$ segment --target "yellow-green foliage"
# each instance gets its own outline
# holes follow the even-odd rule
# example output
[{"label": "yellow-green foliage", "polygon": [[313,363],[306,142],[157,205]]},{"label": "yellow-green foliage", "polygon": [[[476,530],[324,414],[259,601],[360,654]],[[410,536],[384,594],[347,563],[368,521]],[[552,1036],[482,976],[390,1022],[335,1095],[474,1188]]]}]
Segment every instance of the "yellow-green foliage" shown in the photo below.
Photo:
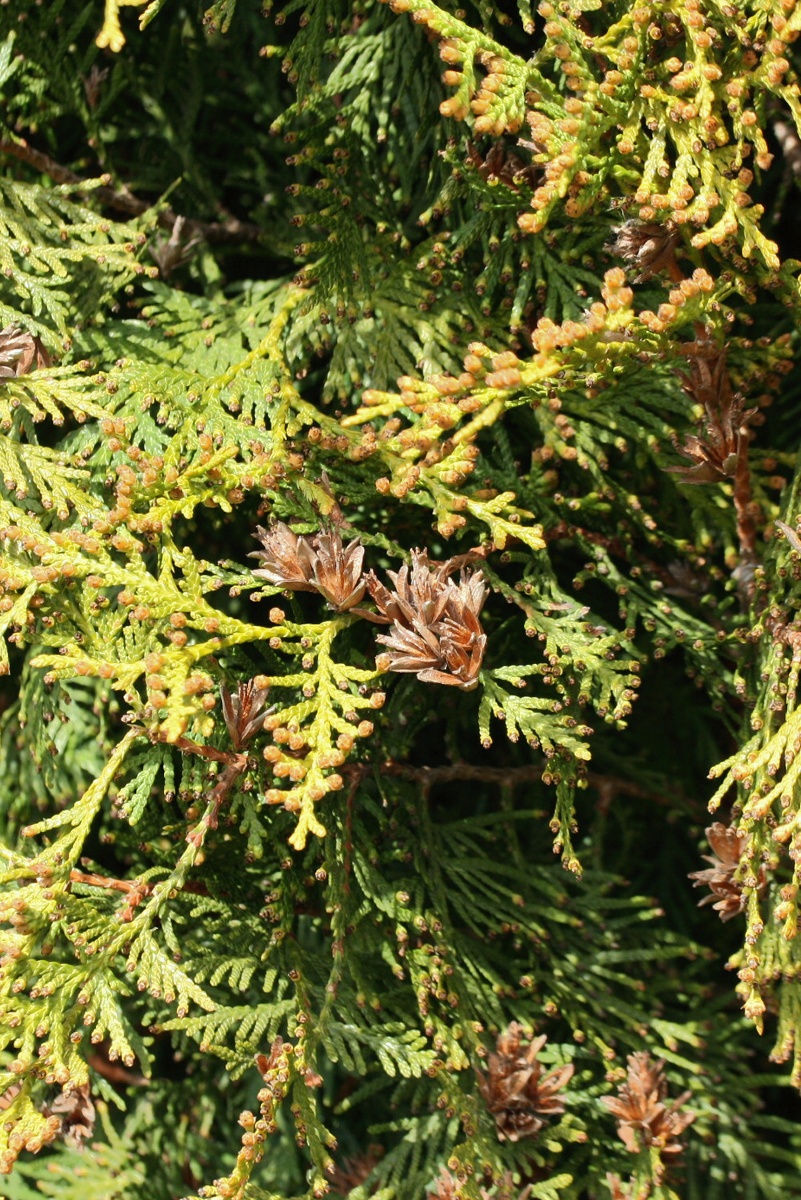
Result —
[{"label": "yellow-green foliage", "polygon": [[[202,17],[176,2],[22,3],[0,7],[0,671],[0,920],[0,1163],[7,1200],[195,1197],[518,1200],[799,1196],[800,1139],[774,1099],[780,1082],[801,1083],[801,996],[798,959],[800,569],[795,332],[801,302],[792,231],[801,117],[795,55],[801,8],[794,0],[595,0],[438,7],[420,0],[291,3],[270,17],[245,0],[221,0]],[[523,1028],[529,1079],[562,1080],[557,1100],[496,1103],[499,1046],[513,1021]],[[665,1108],[629,1130],[612,1119],[635,1053],[666,1060]],[[710,772],[723,781],[711,801],[738,852],[706,873],[719,909],[692,907]],[[771,1029],[773,1062],[794,1062],[788,1080],[769,1065],[752,1027]],[[718,970],[726,959],[740,973],[734,1001]],[[530,1121],[519,1141],[508,1136],[510,1113]],[[341,571],[342,604],[321,576]]]}]

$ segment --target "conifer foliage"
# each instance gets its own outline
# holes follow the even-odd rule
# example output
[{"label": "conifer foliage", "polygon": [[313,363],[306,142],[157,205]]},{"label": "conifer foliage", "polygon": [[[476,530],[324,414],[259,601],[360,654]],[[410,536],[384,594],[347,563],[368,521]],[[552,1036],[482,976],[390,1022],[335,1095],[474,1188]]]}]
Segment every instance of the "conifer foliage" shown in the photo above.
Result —
[{"label": "conifer foliage", "polygon": [[262,9],[251,0],[3,0],[0,9],[0,1188],[4,1200],[317,1200],[721,1200],[801,1196],[801,959],[798,921],[801,850],[801,476],[797,460],[801,391],[794,362],[801,297],[795,212],[801,169],[797,0],[474,0],[294,0]]}]

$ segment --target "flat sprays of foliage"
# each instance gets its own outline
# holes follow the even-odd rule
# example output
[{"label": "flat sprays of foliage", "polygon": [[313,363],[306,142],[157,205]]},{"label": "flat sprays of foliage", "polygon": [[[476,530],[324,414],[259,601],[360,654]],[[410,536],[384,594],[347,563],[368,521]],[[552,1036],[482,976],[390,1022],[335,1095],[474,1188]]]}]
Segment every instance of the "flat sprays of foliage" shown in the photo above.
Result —
[{"label": "flat sprays of foliage", "polygon": [[253,0],[17,0],[0,6],[0,858],[0,1192],[5,1200],[314,1200],[746,1200],[801,1196],[801,961],[797,934],[801,812],[801,503],[797,457],[801,398],[794,360],[801,301],[795,214],[801,168],[798,0],[482,0],[294,1],[262,13]]}]

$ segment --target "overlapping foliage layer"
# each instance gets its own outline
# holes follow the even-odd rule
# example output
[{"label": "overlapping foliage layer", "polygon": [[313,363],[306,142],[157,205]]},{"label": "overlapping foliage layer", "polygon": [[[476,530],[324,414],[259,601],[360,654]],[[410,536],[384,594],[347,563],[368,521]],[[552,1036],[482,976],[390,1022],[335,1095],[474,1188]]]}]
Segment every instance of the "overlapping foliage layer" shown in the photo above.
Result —
[{"label": "overlapping foliage layer", "polygon": [[[0,1165],[4,1198],[301,1200],[327,1194],[384,1200],[782,1197],[800,1195],[801,986],[798,955],[801,544],[795,332],[801,305],[793,218],[801,161],[797,0],[546,0],[541,4],[310,1],[263,13],[249,0],[220,0],[208,10],[177,0],[18,0],[0,8],[0,615],[2,643]],[[696,909],[690,872],[715,903]],[[712,800],[711,868],[701,866]]]}]

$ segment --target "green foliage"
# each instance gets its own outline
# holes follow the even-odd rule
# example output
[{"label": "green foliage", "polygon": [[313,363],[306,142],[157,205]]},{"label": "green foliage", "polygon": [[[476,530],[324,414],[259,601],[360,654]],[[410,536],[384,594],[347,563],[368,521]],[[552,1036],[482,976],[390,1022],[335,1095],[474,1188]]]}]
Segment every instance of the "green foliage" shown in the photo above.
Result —
[{"label": "green foliage", "polygon": [[[3,1200],[48,1196],[93,1200],[312,1200],[327,1194],[384,1200],[688,1200],[799,1197],[801,1046],[798,929],[801,546],[793,362],[800,289],[791,214],[798,167],[797,3],[568,3],[553,4],[293,3],[264,14],[251,2],[24,1],[0,7],[0,825],[0,1164]],[[659,1059],[666,1064],[658,1105],[626,1123],[619,1106]],[[707,802],[719,819],[709,871],[700,863]],[[717,905],[696,910],[689,872]]]}]

